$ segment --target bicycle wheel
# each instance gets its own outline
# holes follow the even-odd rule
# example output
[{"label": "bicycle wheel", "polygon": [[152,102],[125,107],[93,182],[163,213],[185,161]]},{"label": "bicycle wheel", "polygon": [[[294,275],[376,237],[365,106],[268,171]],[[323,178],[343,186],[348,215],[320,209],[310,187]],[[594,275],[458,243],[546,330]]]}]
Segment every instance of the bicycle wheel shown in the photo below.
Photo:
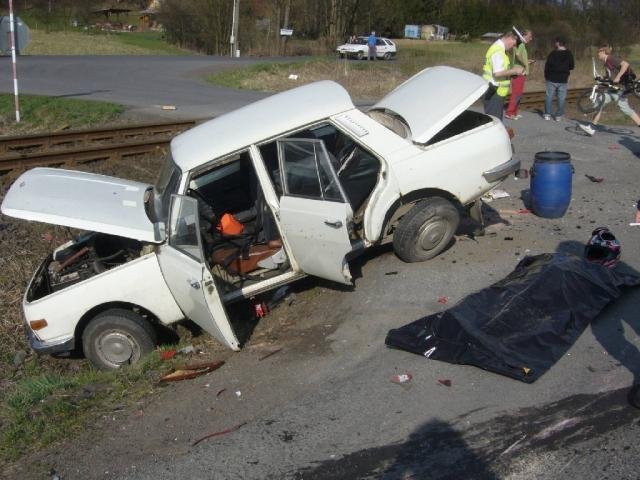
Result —
[{"label": "bicycle wheel", "polygon": [[605,100],[604,93],[602,90],[598,90],[594,91],[590,89],[580,95],[577,102],[577,106],[580,111],[585,114],[593,113],[597,111],[601,108]]}]

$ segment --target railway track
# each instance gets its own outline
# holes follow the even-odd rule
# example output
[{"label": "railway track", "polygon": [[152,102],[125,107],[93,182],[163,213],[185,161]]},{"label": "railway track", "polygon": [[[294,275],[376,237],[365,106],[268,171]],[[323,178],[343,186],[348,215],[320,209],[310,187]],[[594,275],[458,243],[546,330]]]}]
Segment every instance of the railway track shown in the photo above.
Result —
[{"label": "railway track", "polygon": [[[545,99],[545,91],[532,91],[524,93],[520,103],[520,107],[529,109],[538,107],[543,108]],[[580,96],[587,88],[575,88],[571,89],[568,89],[567,93],[566,102],[569,104],[575,104]]]},{"label": "railway track", "polygon": [[[195,120],[157,124],[142,124],[99,129],[57,132],[40,135],[33,135],[6,137],[0,137],[0,173],[38,166],[50,166],[65,165],[154,153],[166,147],[173,136],[195,125]],[[545,92],[540,91],[524,92],[521,102],[521,108],[529,108],[543,107]],[[574,104],[585,88],[568,89],[567,102]]]},{"label": "railway track", "polygon": [[87,130],[56,132],[38,135],[0,137],[0,172],[46,165],[50,166],[65,165],[153,153],[167,146],[173,136],[195,125],[195,120],[156,124],[142,124]]}]

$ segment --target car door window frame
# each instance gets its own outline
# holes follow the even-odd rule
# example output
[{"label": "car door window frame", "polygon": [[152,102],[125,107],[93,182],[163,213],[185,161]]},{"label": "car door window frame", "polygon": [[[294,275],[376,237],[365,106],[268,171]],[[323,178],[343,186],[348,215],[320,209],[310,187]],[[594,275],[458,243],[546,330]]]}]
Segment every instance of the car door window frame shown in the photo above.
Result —
[{"label": "car door window frame", "polygon": [[[331,202],[348,203],[347,197],[343,189],[338,176],[330,161],[330,157],[323,140],[318,139],[287,137],[276,140],[277,146],[278,158],[283,195]],[[320,190],[320,196],[291,193],[287,176],[287,167],[285,164],[284,145],[288,143],[307,143],[313,145],[314,149],[314,161],[316,176]],[[336,185],[340,199],[330,198],[326,198],[326,190],[332,183]],[[321,176],[321,168],[320,163],[322,161],[330,178],[328,184],[325,186]]]},{"label": "car door window frame", "polygon": [[[193,198],[182,195],[172,194],[169,210],[169,217],[167,227],[167,244],[171,247],[199,263],[204,263],[204,257],[198,214],[198,208],[197,201]],[[176,223],[184,216],[182,210],[179,214],[174,211],[177,201],[180,201],[182,205],[187,204],[192,204],[195,208],[193,213],[194,217],[194,233],[196,244],[191,246],[199,251],[199,256],[197,256],[191,251],[180,246],[175,243],[174,238]]]}]

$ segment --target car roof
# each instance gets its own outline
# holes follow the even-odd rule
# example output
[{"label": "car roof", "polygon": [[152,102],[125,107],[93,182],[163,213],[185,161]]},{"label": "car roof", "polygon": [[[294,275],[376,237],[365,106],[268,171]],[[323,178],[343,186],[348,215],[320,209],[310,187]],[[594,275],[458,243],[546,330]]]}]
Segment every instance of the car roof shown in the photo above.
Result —
[{"label": "car roof", "polygon": [[332,81],[320,81],[292,89],[266,98],[203,123],[175,137],[170,144],[174,161],[182,171],[187,171],[220,157],[248,146],[300,127],[355,108],[347,91],[340,85]]}]

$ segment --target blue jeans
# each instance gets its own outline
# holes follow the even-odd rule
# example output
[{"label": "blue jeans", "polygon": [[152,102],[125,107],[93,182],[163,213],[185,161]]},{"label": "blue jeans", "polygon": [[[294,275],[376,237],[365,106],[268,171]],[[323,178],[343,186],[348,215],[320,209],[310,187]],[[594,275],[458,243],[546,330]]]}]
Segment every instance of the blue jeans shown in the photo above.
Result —
[{"label": "blue jeans", "polygon": [[557,94],[557,110],[554,116],[557,117],[563,116],[565,112],[565,104],[567,92],[567,83],[558,83],[546,81],[546,93],[544,115],[551,115],[553,97]]}]

